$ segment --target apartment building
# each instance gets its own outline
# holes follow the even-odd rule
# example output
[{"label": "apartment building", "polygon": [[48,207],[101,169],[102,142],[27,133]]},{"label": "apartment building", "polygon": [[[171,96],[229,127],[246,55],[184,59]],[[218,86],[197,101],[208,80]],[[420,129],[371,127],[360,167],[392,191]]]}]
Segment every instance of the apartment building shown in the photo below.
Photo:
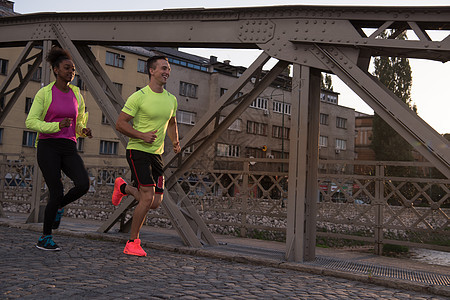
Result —
[{"label": "apartment building", "polygon": [[[124,99],[147,84],[146,61],[149,56],[164,54],[169,58],[172,72],[165,88],[177,97],[178,103],[177,119],[179,126],[180,140],[185,136],[208,110],[234,83],[245,70],[244,67],[232,65],[230,61],[219,62],[216,57],[205,58],[180,51],[176,48],[116,46],[112,47],[91,46],[91,50]],[[289,144],[291,121],[291,99],[289,70],[285,71],[264,91],[259,95],[247,109],[217,140],[209,157],[222,157],[289,158]],[[338,93],[323,90],[321,94],[320,135],[319,143],[321,159],[354,159],[355,114],[354,109],[338,105]],[[93,131],[93,139],[79,139],[78,148],[86,163],[92,165],[121,165],[126,164],[124,157],[125,151],[114,131],[80,76],[76,75],[73,83],[81,88],[89,115],[88,125]],[[34,141],[37,133],[25,129],[25,120],[34,96],[40,87],[41,68],[35,74],[6,118],[0,126],[0,152],[6,154],[19,154],[25,157],[35,157]],[[1,48],[0,53],[0,81],[4,80],[9,73],[20,52],[17,48]],[[253,83],[248,83],[235,97],[240,97],[252,89]],[[235,103],[221,111],[220,120],[229,114]],[[195,150],[194,146],[184,150],[184,156]],[[214,128],[207,128],[203,134],[209,134]],[[7,99],[0,99],[0,106],[4,106]],[[169,146],[166,151],[171,151]]]},{"label": "apartment building", "polygon": [[[169,48],[111,47],[91,46],[92,51],[124,99],[148,83],[148,76],[145,70],[145,61],[150,55],[163,54],[168,55],[172,70],[166,89],[178,98],[178,110],[177,119],[179,124],[180,138],[185,135],[207,111],[209,107],[225,93],[245,70],[245,68],[230,65],[229,62],[219,63],[214,57],[207,59]],[[216,142],[216,155],[226,157],[260,157],[289,158],[289,143],[291,108],[290,78],[284,75],[257,97],[250,106]],[[338,93],[322,90],[321,97],[320,134],[320,159],[354,159],[354,135],[355,127],[354,109],[338,106]],[[79,150],[92,163],[104,163],[113,164],[116,159],[122,157],[125,152],[113,130],[78,74],[73,83],[81,88],[89,114],[89,123],[94,135],[94,139],[80,139]],[[25,129],[24,122],[33,98],[40,87],[40,74],[43,70],[38,70],[5,120],[0,129],[0,150],[4,153],[22,153],[26,156],[34,154],[33,141],[36,134]],[[15,48],[0,49],[0,80],[4,79],[19,53]],[[237,97],[251,90],[252,85],[246,85]],[[222,111],[223,117],[230,111],[231,107]],[[186,149],[187,154],[195,149]],[[100,155],[101,159],[92,157]],[[1,105],[6,102],[3,98]]]}]

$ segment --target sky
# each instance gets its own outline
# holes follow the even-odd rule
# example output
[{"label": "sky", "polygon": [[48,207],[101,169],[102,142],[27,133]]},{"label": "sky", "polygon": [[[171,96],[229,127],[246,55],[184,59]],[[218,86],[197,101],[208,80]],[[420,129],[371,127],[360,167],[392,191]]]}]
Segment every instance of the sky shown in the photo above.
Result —
[{"label": "sky", "polygon": [[[14,10],[19,13],[25,14],[43,12],[78,12],[101,11],[114,11],[157,10],[179,8],[217,8],[285,5],[311,5],[342,6],[346,5],[353,6],[391,6],[393,2],[395,6],[450,6],[449,0],[366,0],[236,0],[171,0],[161,1],[139,0],[79,0],[71,2],[56,0],[10,0],[15,3]],[[419,116],[439,133],[450,133],[450,94],[446,90],[450,76],[450,62],[443,63],[428,60],[410,59],[410,63],[412,70],[413,83],[411,93],[412,103],[417,106]],[[248,67],[256,58],[259,54],[258,50],[216,49],[194,49],[180,48],[180,50],[208,58],[212,55],[217,56],[219,61],[230,60],[232,65]],[[373,110],[367,105],[343,82],[333,75],[333,83],[334,91],[340,93],[339,104],[364,113],[372,114]],[[450,32],[446,31],[441,37],[447,36]],[[274,64],[272,60],[266,67]]]}]

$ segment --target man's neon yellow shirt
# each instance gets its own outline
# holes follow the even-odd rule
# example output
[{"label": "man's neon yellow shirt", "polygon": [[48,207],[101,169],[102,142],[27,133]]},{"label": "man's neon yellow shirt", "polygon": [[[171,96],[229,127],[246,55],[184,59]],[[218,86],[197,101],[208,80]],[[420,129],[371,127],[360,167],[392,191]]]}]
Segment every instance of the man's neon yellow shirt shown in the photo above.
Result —
[{"label": "man's neon yellow shirt", "polygon": [[162,93],[154,93],[148,85],[132,94],[127,100],[122,110],[125,113],[133,117],[133,128],[138,131],[143,132],[147,132],[157,130],[156,135],[157,137],[153,143],[147,143],[140,139],[130,138],[126,149],[131,149],[138,150],[154,154],[162,154],[164,151],[164,141],[168,124],[170,118],[176,116],[177,104],[177,98],[164,89]]}]

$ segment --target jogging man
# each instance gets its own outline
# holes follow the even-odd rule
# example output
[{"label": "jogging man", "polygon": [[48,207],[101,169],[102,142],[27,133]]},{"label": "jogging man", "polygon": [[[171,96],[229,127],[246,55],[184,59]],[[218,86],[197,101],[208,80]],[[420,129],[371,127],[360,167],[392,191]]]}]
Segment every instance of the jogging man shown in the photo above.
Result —
[{"label": "jogging man", "polygon": [[[121,178],[116,178],[112,200],[113,205],[119,205],[123,196],[131,194],[138,202],[133,214],[130,235],[130,239],[125,246],[124,253],[129,255],[146,256],[147,254],[140,245],[139,232],[150,209],[157,209],[163,200],[164,183],[162,154],[164,150],[164,142],[166,131],[173,145],[173,151],[178,154],[181,150],[176,119],[177,101],[175,96],[166,91],[164,87],[170,75],[170,66],[166,56],[153,56],[146,61],[150,80],[148,85],[130,96],[127,100],[116,122],[116,129],[130,138],[126,150],[126,157],[131,170],[131,178],[133,186],[129,185]],[[133,126],[129,123],[133,119]]]}]

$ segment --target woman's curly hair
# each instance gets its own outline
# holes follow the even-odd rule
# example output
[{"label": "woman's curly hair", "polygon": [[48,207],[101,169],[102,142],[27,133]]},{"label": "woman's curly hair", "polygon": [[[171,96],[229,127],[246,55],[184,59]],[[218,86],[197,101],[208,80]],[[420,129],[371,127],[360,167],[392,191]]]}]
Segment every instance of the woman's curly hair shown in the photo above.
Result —
[{"label": "woman's curly hair", "polygon": [[72,60],[70,53],[66,50],[56,46],[54,46],[48,53],[46,57],[46,61],[49,62],[52,67],[52,69],[59,66],[59,65],[62,61],[67,60],[67,59]]}]

